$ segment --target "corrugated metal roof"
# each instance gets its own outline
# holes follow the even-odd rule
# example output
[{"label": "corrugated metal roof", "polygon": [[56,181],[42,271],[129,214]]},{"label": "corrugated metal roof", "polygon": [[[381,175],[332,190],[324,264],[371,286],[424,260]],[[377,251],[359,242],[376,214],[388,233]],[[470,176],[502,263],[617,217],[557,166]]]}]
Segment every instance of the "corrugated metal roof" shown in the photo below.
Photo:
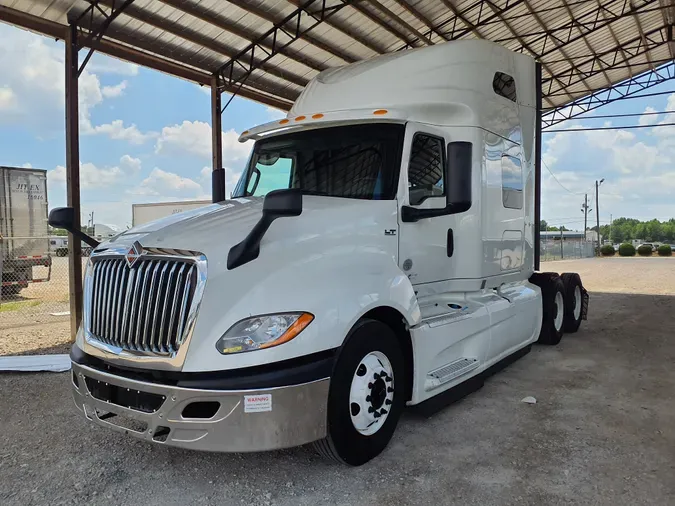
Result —
[{"label": "corrugated metal roof", "polygon": [[[287,110],[305,84],[321,70],[390,52],[462,38],[486,38],[532,56],[542,62],[543,107],[548,110],[560,108],[576,100],[674,60],[675,45],[672,41],[675,19],[675,0],[268,0],[135,0],[116,16],[104,34],[97,50],[204,84],[227,64],[221,84],[226,91],[237,90],[244,96]],[[83,28],[82,41],[90,29],[100,27],[111,13],[126,2],[122,0],[0,0],[0,19],[55,37],[64,36],[70,20]],[[260,37],[283,24],[283,20],[297,12],[303,6],[303,13],[261,41]],[[312,29],[293,41],[293,29],[305,30],[312,25]],[[250,49],[252,43],[258,43],[252,55]],[[277,51],[268,56],[274,42]],[[323,18],[319,24],[312,17]]]}]

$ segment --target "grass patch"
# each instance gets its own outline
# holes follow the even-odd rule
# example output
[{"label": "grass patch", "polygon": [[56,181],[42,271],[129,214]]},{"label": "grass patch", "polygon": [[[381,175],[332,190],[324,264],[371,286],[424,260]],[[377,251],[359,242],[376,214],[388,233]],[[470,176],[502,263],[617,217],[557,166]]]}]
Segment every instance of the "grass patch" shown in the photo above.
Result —
[{"label": "grass patch", "polygon": [[13,311],[17,311],[25,308],[37,306],[42,302],[38,300],[29,300],[27,301],[16,301],[4,302],[0,304],[0,313],[5,312]]}]

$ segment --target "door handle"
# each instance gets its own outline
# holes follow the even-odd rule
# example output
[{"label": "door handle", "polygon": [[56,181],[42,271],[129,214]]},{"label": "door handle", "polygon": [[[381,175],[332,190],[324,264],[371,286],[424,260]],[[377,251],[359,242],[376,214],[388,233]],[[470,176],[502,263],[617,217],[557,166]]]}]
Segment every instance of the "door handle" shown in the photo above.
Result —
[{"label": "door handle", "polygon": [[452,229],[448,229],[447,234],[447,255],[448,257],[452,257],[454,252],[454,236],[453,231]]}]

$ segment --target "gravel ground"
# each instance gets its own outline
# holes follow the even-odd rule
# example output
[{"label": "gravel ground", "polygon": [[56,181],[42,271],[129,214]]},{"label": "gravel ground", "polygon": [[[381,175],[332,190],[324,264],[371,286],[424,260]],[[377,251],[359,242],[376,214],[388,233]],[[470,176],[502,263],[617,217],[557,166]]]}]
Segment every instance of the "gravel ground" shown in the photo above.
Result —
[{"label": "gravel ground", "polygon": [[[532,352],[486,382],[484,388],[426,420],[406,412],[388,449],[379,458],[360,468],[353,469],[327,463],[305,448],[260,454],[208,454],[155,446],[85,423],[71,402],[68,374],[2,374],[0,382],[0,505],[69,504],[224,505],[410,505],[427,504],[502,505],[675,505],[675,353],[673,297],[662,294],[675,290],[675,269],[669,259],[609,259],[548,263],[543,269],[579,271],[592,294],[589,319],[577,334],[565,336],[558,347],[535,346]],[[535,396],[535,406],[519,402],[524,396]],[[613,293],[627,289],[636,293]]]}]

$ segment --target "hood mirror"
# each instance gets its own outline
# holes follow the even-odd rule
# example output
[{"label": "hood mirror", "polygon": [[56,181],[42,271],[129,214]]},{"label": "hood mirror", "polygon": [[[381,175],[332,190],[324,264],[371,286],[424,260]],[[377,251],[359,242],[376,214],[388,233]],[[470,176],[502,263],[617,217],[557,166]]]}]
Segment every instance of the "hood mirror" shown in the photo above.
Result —
[{"label": "hood mirror", "polygon": [[302,212],[302,189],[281,189],[269,192],[264,198],[262,216],[243,241],[232,247],[229,252],[226,267],[230,270],[256,259],[259,255],[260,249],[260,242],[271,225],[277,218],[299,216]]},{"label": "hood mirror", "polygon": [[50,211],[48,219],[48,224],[55,228],[63,229],[71,233],[73,236],[78,238],[93,248],[97,247],[100,243],[95,239],[86,234],[80,230],[74,228],[75,216],[75,210],[71,207],[61,207],[59,208],[55,208]]}]

